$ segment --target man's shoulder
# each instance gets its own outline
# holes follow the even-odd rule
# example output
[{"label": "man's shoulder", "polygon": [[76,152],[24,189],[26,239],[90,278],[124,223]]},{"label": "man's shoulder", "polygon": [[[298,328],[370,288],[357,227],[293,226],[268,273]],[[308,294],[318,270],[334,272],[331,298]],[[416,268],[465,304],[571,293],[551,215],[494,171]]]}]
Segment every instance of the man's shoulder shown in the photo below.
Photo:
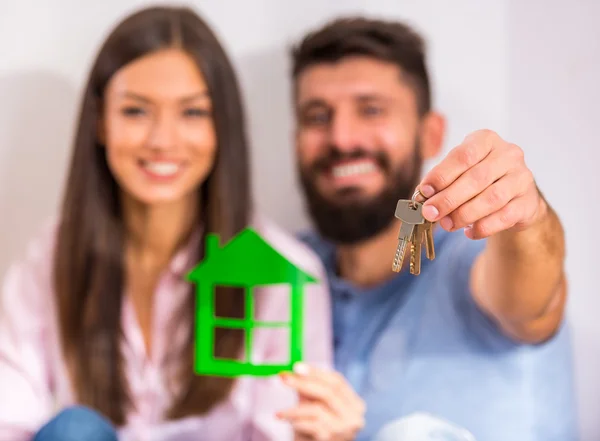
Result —
[{"label": "man's shoulder", "polygon": [[298,240],[310,247],[313,251],[318,253],[322,250],[326,248],[331,248],[334,246],[319,235],[314,229],[309,228],[300,231],[295,234]]},{"label": "man's shoulder", "polygon": [[328,264],[331,265],[332,259],[334,259],[336,246],[333,243],[324,238],[315,230],[310,228],[301,231],[296,234],[296,237],[307,246],[317,255],[324,266],[328,269]]}]

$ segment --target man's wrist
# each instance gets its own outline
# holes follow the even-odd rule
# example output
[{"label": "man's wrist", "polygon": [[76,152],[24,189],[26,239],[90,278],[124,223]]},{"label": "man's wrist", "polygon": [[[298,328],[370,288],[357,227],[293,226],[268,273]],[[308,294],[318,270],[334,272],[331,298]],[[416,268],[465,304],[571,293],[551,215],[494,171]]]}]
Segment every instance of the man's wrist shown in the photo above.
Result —
[{"label": "man's wrist", "polygon": [[536,211],[536,215],[534,216],[534,220],[531,225],[534,225],[543,222],[547,217],[550,211],[550,207],[542,193],[536,185],[536,190],[538,194],[539,198],[538,203],[538,207]]},{"label": "man's wrist", "polygon": [[552,211],[552,209],[544,197],[540,190],[536,186],[536,190],[538,195],[537,206],[530,220],[525,224],[518,224],[511,228],[505,231],[512,233],[520,233],[525,232],[533,228],[538,227],[546,222],[548,218]]}]

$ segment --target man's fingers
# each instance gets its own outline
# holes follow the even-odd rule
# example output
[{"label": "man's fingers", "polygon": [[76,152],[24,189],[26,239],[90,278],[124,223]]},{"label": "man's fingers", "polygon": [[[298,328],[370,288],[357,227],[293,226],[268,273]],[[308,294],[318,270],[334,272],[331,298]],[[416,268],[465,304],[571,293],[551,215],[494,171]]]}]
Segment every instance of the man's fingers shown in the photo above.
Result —
[{"label": "man's fingers", "polygon": [[[451,221],[453,230],[461,229],[476,222],[481,219],[501,209],[518,195],[514,193],[520,179],[517,173],[508,173],[498,180],[489,186],[474,198],[468,201],[450,213],[448,217]],[[442,224],[447,221],[441,221]]]},{"label": "man's fingers", "polygon": [[499,154],[491,152],[483,161],[479,162],[460,176],[449,186],[433,195],[430,199],[425,202],[423,206],[423,215],[429,221],[434,222],[447,216],[467,202],[482,192],[500,178],[505,175],[510,166],[504,158]]},{"label": "man's fingers", "polygon": [[501,231],[509,229],[516,225],[521,217],[521,213],[524,208],[523,197],[519,197],[512,200],[501,209],[479,220],[472,225],[472,227],[465,229],[465,233],[468,238],[476,240],[486,238]]},{"label": "man's fingers", "polygon": [[494,137],[486,132],[476,132],[466,138],[464,142],[449,152],[447,156],[426,175],[419,186],[425,197],[429,198],[435,193],[440,192],[448,187],[460,177],[465,172],[486,158],[493,148],[492,139]]}]

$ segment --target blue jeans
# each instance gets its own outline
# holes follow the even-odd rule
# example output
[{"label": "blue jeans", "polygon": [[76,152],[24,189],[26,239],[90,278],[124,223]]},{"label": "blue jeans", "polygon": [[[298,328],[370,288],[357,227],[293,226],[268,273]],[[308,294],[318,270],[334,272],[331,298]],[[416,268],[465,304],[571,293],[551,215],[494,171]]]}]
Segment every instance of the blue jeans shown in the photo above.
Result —
[{"label": "blue jeans", "polygon": [[39,430],[33,441],[118,441],[116,430],[113,427],[109,421],[99,414],[85,407],[79,406],[75,406],[63,410]]}]

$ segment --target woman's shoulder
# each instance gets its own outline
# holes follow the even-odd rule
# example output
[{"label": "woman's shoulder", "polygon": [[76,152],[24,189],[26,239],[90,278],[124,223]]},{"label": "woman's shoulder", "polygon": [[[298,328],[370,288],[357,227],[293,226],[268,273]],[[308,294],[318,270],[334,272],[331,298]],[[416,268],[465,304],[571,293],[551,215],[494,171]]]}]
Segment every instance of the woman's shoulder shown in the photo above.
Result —
[{"label": "woman's shoulder", "polygon": [[51,297],[52,285],[53,254],[58,226],[58,221],[54,218],[49,218],[41,225],[21,250],[13,259],[6,270],[1,285],[2,302],[6,305],[15,305],[19,304],[28,305],[29,311],[47,311]]},{"label": "woman's shoulder", "polygon": [[323,265],[317,254],[308,246],[290,232],[285,229],[267,216],[261,213],[256,213],[252,217],[250,226],[271,246],[289,261],[308,272],[319,276],[319,279],[324,273]]},{"label": "woman's shoulder", "polygon": [[39,227],[32,234],[21,249],[14,258],[9,269],[15,267],[35,267],[46,266],[52,262],[59,224],[57,217],[49,217],[43,221]]}]

